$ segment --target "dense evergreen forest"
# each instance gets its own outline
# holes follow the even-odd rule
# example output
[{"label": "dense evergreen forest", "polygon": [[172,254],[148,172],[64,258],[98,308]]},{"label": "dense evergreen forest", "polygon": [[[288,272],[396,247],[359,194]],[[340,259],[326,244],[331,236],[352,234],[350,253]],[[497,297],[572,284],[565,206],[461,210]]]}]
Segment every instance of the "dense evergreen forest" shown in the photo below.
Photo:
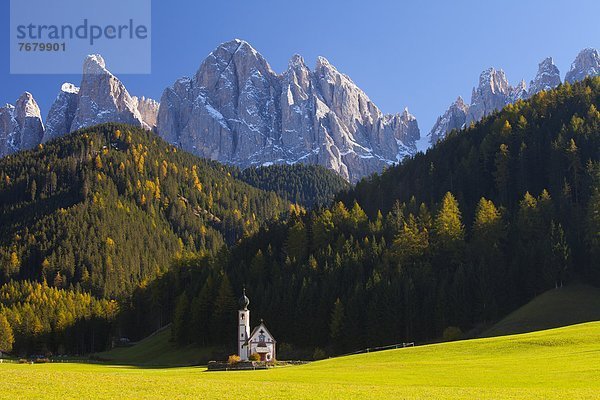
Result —
[{"label": "dense evergreen forest", "polygon": [[[342,184],[329,173],[312,167],[292,167],[285,173],[288,184],[281,187],[265,167],[251,174],[179,151],[150,132],[124,125],[106,124],[80,131],[40,146],[35,150],[14,154],[0,160],[0,285],[25,280],[61,290],[79,301],[79,293],[89,293],[97,298],[116,299],[126,303],[135,288],[142,287],[166,272],[174,259],[214,254],[220,249],[252,234],[269,221],[286,218],[290,211],[299,212],[302,208],[275,194],[301,199],[306,205],[330,200]],[[19,310],[8,313],[17,348],[31,351],[44,347],[53,350],[81,351],[109,343],[106,338],[90,346],[56,343],[55,326],[64,326],[63,322],[51,319],[57,314],[39,315],[41,330],[32,336],[30,328],[20,328]],[[69,322],[90,319],[72,309]],[[21,306],[36,309],[29,296],[21,296]],[[12,307],[10,296],[1,300],[5,307]],[[262,190],[244,182],[253,181],[269,190]],[[321,182],[315,185],[307,183],[318,176]],[[29,341],[22,339],[30,336],[38,339]]]},{"label": "dense evergreen forest", "polygon": [[[13,281],[0,287],[0,351],[14,352],[18,354],[35,354],[44,356],[48,353],[69,354],[86,354],[105,349],[110,346],[119,309],[116,301],[97,299],[88,293],[55,288],[43,283],[24,281]],[[13,339],[2,344],[2,337]]]},{"label": "dense evergreen forest", "polygon": [[126,126],[108,124],[85,130],[43,145],[36,150],[19,153],[0,159],[0,282],[6,283],[12,279],[42,281],[59,288],[79,287],[101,297],[127,296],[142,282],[151,280],[167,269],[172,259],[188,254],[212,254],[222,247],[254,232],[266,221],[276,219],[290,210],[291,204],[275,195],[252,187],[233,177],[238,171],[216,163],[199,159],[176,149],[149,132]]},{"label": "dense evergreen forest", "polygon": [[[489,324],[544,291],[578,278],[600,284],[600,77],[557,88],[509,106],[461,132],[454,132],[432,149],[342,192],[329,207],[306,210],[281,198],[317,205],[330,196],[332,188],[312,188],[297,192],[311,172],[282,168],[243,172],[182,153],[150,134],[124,126],[106,125],[75,134],[37,149],[0,160],[0,269],[3,281],[30,280],[44,288],[54,287],[72,296],[89,292],[100,298],[119,297],[118,333],[137,339],[173,321],[173,339],[182,344],[223,345],[235,352],[237,299],[244,284],[250,297],[253,319],[263,318],[281,346],[280,355],[293,354],[293,349],[321,349],[331,354],[377,345],[454,337]],[[17,331],[11,297],[0,299],[0,329]],[[268,190],[253,188],[236,177]]]},{"label": "dense evergreen forest", "polygon": [[350,189],[349,183],[336,173],[322,166],[314,165],[295,164],[293,165],[276,165],[245,169],[240,176],[241,179],[253,186],[268,191],[273,191],[281,197],[294,203],[302,205],[308,208],[313,208],[321,206],[328,206],[339,192]]},{"label": "dense evergreen forest", "polygon": [[141,336],[167,320],[174,321],[174,338],[181,343],[228,343],[233,351],[236,299],[242,286],[246,285],[254,318],[263,318],[279,341],[301,348],[323,348],[332,353],[404,341],[422,341],[474,332],[548,289],[558,287],[575,278],[600,284],[600,117],[600,77],[535,95],[530,101],[520,101],[461,132],[455,132],[432,149],[358,185],[338,198],[330,208],[294,214],[286,221],[278,221],[213,257],[209,256],[180,263],[160,279],[135,294],[128,316]]}]

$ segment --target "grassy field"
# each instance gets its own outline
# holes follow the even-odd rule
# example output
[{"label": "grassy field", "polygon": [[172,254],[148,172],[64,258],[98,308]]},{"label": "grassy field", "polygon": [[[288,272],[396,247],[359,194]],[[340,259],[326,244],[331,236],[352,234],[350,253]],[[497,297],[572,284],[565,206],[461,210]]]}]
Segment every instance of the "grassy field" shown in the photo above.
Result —
[{"label": "grassy field", "polygon": [[203,348],[193,345],[182,347],[178,346],[170,341],[171,331],[170,327],[166,328],[130,347],[122,347],[113,349],[109,351],[97,354],[102,360],[107,360],[115,364],[121,364],[141,366],[180,366],[197,365],[203,360],[210,360],[213,350],[212,348]]},{"label": "grassy field", "polygon": [[600,321],[600,289],[582,284],[575,284],[561,288],[550,290],[542,294],[510,314],[484,333],[482,337],[489,337],[537,331],[592,321]]},{"label": "grassy field", "polygon": [[518,335],[439,344],[331,359],[296,367],[285,367],[264,371],[220,372],[206,372],[200,367],[170,368],[148,368],[75,364],[46,364],[34,365],[0,364],[1,387],[0,398],[78,399],[83,398],[117,399],[191,398],[208,399],[254,399],[258,398],[281,399],[450,399],[598,399],[600,395],[600,321],[545,331]]}]

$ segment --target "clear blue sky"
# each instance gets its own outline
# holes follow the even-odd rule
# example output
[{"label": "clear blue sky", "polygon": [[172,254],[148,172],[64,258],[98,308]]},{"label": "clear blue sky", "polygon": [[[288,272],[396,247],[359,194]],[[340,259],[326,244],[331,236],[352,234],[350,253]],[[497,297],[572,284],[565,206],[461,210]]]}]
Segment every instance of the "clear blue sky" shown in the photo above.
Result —
[{"label": "clear blue sky", "polygon": [[[235,38],[245,39],[264,55],[275,71],[282,72],[293,53],[301,53],[312,68],[318,55],[323,55],[342,72],[350,76],[384,112],[399,112],[406,106],[418,118],[422,135],[427,133],[437,117],[459,94],[470,102],[471,90],[483,69],[493,66],[505,69],[511,84],[525,78],[528,83],[536,73],[538,61],[552,55],[563,77],[579,50],[585,47],[600,47],[600,4],[597,0],[573,1],[464,1],[320,0],[274,1],[252,0],[220,0],[214,1],[152,0],[152,75],[120,75],[130,93],[160,99],[163,89],[180,77],[193,75],[204,58],[219,43]],[[31,76],[9,75],[9,1],[2,0],[0,7],[0,55],[0,103],[13,102],[24,90],[32,92],[41,107],[44,118],[63,81],[79,84],[80,76],[43,75]]]}]

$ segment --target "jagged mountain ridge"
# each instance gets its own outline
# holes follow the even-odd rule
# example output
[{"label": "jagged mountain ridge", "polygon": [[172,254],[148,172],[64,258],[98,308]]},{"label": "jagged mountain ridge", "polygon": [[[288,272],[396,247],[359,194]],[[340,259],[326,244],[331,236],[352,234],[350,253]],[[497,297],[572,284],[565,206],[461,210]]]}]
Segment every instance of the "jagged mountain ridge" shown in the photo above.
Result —
[{"label": "jagged mountain ridge", "polygon": [[14,106],[9,104],[0,109],[0,157],[22,150],[27,150],[78,129],[107,122],[125,123],[151,130],[155,127],[159,104],[154,100],[130,95],[122,82],[107,69],[105,62],[100,55],[89,55],[84,62],[82,80],[79,87],[67,81],[63,84],[48,113],[45,127],[42,121],[40,110],[32,95],[26,91]]},{"label": "jagged mountain ridge", "polygon": [[[82,81],[79,87],[67,82],[63,85],[43,124],[37,105],[31,94],[20,106],[8,105],[0,109],[0,156],[30,148],[76,129],[104,122],[124,122],[150,129],[156,129],[164,139],[198,155],[243,167],[260,165],[301,163],[322,165],[337,172],[347,180],[354,182],[416,153],[416,141],[420,136],[417,120],[406,109],[402,114],[384,115],[348,76],[341,73],[324,58],[319,57],[313,70],[307,67],[301,56],[293,56],[286,71],[280,74],[275,73],[264,58],[245,41],[234,40],[221,45],[207,57],[194,77],[180,79],[163,93],[164,107],[154,100],[130,95],[122,82],[108,70],[102,56],[90,55],[84,62]],[[540,63],[537,75],[527,88],[524,81],[514,87],[509,84],[503,71],[490,68],[481,73],[479,86],[474,89],[470,105],[458,98],[438,120],[428,135],[432,144],[454,129],[459,129],[519,99],[525,99],[538,92],[556,87],[561,82],[560,73],[550,57]],[[564,80],[570,82],[600,74],[600,57],[597,50],[589,48],[579,52]]]},{"label": "jagged mountain ridge", "polygon": [[[481,73],[478,86],[472,90],[471,104],[458,104],[454,102],[443,115],[439,117],[428,135],[430,143],[434,144],[441,139],[449,132],[456,129],[458,130],[504,107],[521,99],[526,99],[541,91],[550,90],[561,84],[560,72],[550,56],[539,63],[537,74],[527,87],[524,80],[515,86],[510,85],[502,69],[488,68]],[[565,82],[573,83],[582,80],[586,77],[600,75],[600,55],[596,49],[586,48],[579,53],[565,77]]]},{"label": "jagged mountain ridge", "polygon": [[[131,96],[122,82],[107,69],[104,59],[99,55],[89,55],[84,62],[82,80],[79,88],[69,83],[64,84],[46,119],[53,122],[48,128],[46,136],[51,138],[86,127],[106,122],[125,123],[150,129],[154,128],[158,106],[153,100]],[[140,111],[144,111],[144,117]]]},{"label": "jagged mountain ridge", "polygon": [[281,74],[275,73],[264,58],[247,42],[237,39],[221,45],[205,58],[194,78],[181,78],[163,93],[158,118],[157,131],[163,138],[195,154],[244,167],[281,163],[292,164],[299,162],[322,165],[337,172],[347,180],[354,182],[416,153],[415,141],[421,137],[416,119],[406,109],[402,114],[384,115],[361,89],[357,87],[348,76],[341,73],[323,57],[318,57],[314,71],[309,69],[300,55],[293,56],[286,71]]}]

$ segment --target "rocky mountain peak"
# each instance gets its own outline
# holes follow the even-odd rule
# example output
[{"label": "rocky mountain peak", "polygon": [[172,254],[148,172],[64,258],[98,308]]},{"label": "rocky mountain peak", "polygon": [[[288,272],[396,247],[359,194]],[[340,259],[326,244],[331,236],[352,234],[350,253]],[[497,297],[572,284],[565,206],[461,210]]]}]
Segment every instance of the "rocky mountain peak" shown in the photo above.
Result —
[{"label": "rocky mountain peak", "polygon": [[142,121],[152,128],[156,127],[157,120],[159,108],[159,103],[154,100],[150,98],[133,96],[132,99],[134,103],[142,118]]},{"label": "rocky mountain peak", "polygon": [[83,75],[101,74],[105,74],[110,72],[106,69],[106,64],[102,56],[98,54],[94,54],[92,55],[88,55],[85,60],[83,66]]},{"label": "rocky mountain peak", "polygon": [[416,117],[412,114],[409,111],[408,107],[405,107],[401,115],[401,118],[405,121],[409,122],[412,121],[416,121]]},{"label": "rocky mountain peak", "polygon": [[478,91],[482,93],[488,91],[494,94],[504,94],[508,93],[509,89],[509,84],[503,69],[496,70],[493,66],[483,71],[480,75]]},{"label": "rocky mountain peak", "polygon": [[317,58],[315,69],[311,72],[300,55],[294,55],[289,61],[287,70],[280,75],[272,71],[268,63],[252,46],[241,40],[233,40],[217,47],[202,63],[194,78],[179,80],[162,94],[156,131],[165,139],[195,154],[244,167],[275,163],[310,163],[323,165],[336,171],[350,181],[356,181],[416,151],[412,138],[420,136],[416,120],[411,114],[385,116],[347,76],[341,73],[324,57]]},{"label": "rocky mountain peak", "polygon": [[556,87],[561,83],[560,72],[554,63],[552,57],[548,57],[539,63],[536,76],[530,83],[530,88],[527,94],[530,96],[539,92],[542,91],[550,90]]},{"label": "rocky mountain peak", "polygon": [[505,106],[515,95],[515,91],[510,86],[503,70],[497,70],[493,67],[485,70],[480,75],[478,87],[473,89],[472,96],[466,123],[467,125],[474,121],[479,121],[480,119],[494,111],[498,110]]},{"label": "rocky mountain peak", "polygon": [[23,118],[27,118],[31,117],[41,119],[41,115],[39,107],[32,94],[28,92],[24,92],[18,99],[16,102],[15,108],[18,116],[20,114]]},{"label": "rocky mountain peak", "polygon": [[454,101],[443,115],[438,118],[428,135],[430,144],[434,144],[445,137],[447,133],[453,130],[457,130],[462,129],[466,122],[467,115],[469,110],[469,105],[465,103],[462,97],[458,95],[458,98]]},{"label": "rocky mountain peak", "polygon": [[24,92],[17,100],[14,106],[9,103],[0,109],[0,156],[4,156],[20,150],[24,150],[33,148],[41,142],[44,132],[44,128],[39,107],[32,94],[28,92]]},{"label": "rocky mountain peak", "polygon": [[[78,95],[78,104],[70,127],[70,131],[105,122],[112,122],[125,123],[150,128],[143,120],[137,108],[137,103],[132,98],[121,81],[107,69],[103,58],[99,55],[89,55],[84,62],[82,80]],[[68,125],[68,121],[64,121],[64,125]]]},{"label": "rocky mountain peak", "polygon": [[522,79],[516,86],[512,87],[509,86],[509,95],[510,99],[509,99],[511,103],[521,99],[524,99],[528,97],[527,85],[524,79]]},{"label": "rocky mountain peak", "polygon": [[538,73],[543,72],[554,71],[555,67],[557,69],[554,63],[553,58],[554,57],[546,57],[545,59],[541,61],[538,65]]},{"label": "rocky mountain peak", "polygon": [[456,129],[461,129],[465,126],[478,121],[493,112],[499,110],[508,104],[518,100],[527,98],[528,94],[527,86],[524,79],[515,86],[511,86],[503,70],[490,67],[482,72],[479,77],[478,86],[473,88],[470,105],[466,104],[460,96],[450,106],[437,120],[428,135],[431,144],[434,144],[444,137],[450,131]]},{"label": "rocky mountain peak", "polygon": [[588,76],[595,76],[600,75],[600,55],[597,49],[591,48],[586,48],[581,51],[574,60],[568,73],[566,74],[565,81],[571,83],[585,79]]},{"label": "rocky mountain peak", "polygon": [[298,69],[298,68],[302,69],[306,69],[307,67],[304,59],[301,55],[297,54],[294,54],[288,63],[288,68],[291,69]]},{"label": "rocky mountain peak", "polygon": [[282,75],[282,95],[284,95],[289,105],[295,104],[299,101],[305,101],[308,97],[308,93],[312,84],[312,74],[301,55],[295,54],[288,63],[288,68]]},{"label": "rocky mountain peak", "polygon": [[[444,137],[447,132],[478,121],[489,114],[521,99],[525,99],[543,90],[550,90],[561,84],[560,72],[554,63],[552,57],[547,57],[538,64],[538,70],[528,89],[524,80],[514,86],[510,85],[503,71],[492,68],[488,68],[481,73],[478,84],[472,91],[471,105],[467,105],[461,100],[453,103],[443,115],[439,117],[428,135],[432,144],[436,143],[439,139]],[[596,49],[588,48],[581,51],[573,62],[570,71],[566,74],[565,81],[572,83],[582,80],[587,76],[595,76],[600,75],[600,54]],[[467,114],[465,124],[461,125],[463,111]]]},{"label": "rocky mountain peak", "polygon": [[79,88],[71,83],[64,82],[55,100],[50,109],[46,119],[46,128],[42,142],[46,142],[55,138],[63,135],[71,131],[71,125],[78,107],[79,97]]},{"label": "rocky mountain peak", "polygon": [[122,82],[107,69],[106,63],[102,56],[98,54],[86,56],[83,65],[83,73],[80,88],[69,82],[64,83],[49,111],[46,121],[46,129],[43,140],[45,142],[78,129],[106,122],[126,123],[150,129],[155,126],[158,109],[158,103],[151,99],[143,98],[139,99],[130,95]]},{"label": "rocky mountain peak", "polygon": [[263,58],[248,42],[239,39],[235,39],[230,41],[223,43],[210,53],[207,59],[211,58],[212,55],[215,59],[229,61],[237,54],[241,57]]},{"label": "rocky mountain peak", "polygon": [[78,87],[71,83],[66,82],[61,85],[61,93],[67,93],[78,94],[79,92],[79,87]]},{"label": "rocky mountain peak", "polygon": [[323,56],[317,56],[316,62],[315,71],[319,70],[321,68],[325,68],[332,67],[331,63],[328,60],[328,59]]},{"label": "rocky mountain peak", "polygon": [[[408,144],[416,141],[420,139],[420,131],[418,127],[417,119],[414,115],[410,113],[408,107],[405,107],[400,117],[402,122],[406,129],[400,131],[396,131],[396,138]],[[397,160],[401,162],[401,158]]]},{"label": "rocky mountain peak", "polygon": [[261,54],[256,51],[248,42],[238,39],[223,43],[210,53],[202,63],[195,77],[196,84],[211,91],[222,89],[221,85],[231,85],[235,83],[243,82],[257,72],[263,76],[268,75],[276,75]]}]

